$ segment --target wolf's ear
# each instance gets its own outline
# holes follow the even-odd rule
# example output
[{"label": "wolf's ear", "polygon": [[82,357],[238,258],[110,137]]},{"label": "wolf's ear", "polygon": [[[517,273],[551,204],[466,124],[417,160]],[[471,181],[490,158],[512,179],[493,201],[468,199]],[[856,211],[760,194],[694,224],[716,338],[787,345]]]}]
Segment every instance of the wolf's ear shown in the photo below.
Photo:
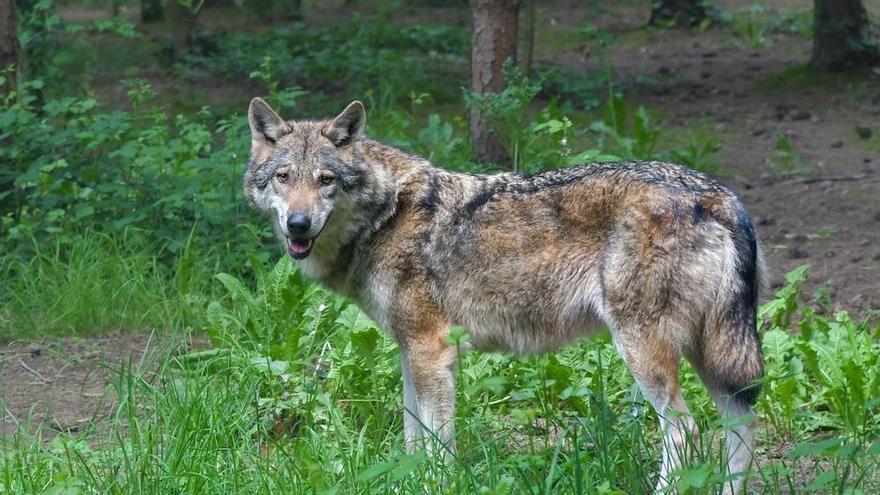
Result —
[{"label": "wolf's ear", "polygon": [[322,134],[329,139],[338,147],[346,145],[357,140],[362,136],[366,118],[364,105],[359,101],[353,101],[336,117],[322,129]]},{"label": "wolf's ear", "polygon": [[253,146],[264,145],[274,145],[276,141],[291,130],[288,124],[262,99],[258,97],[252,100],[249,107],[248,118],[252,134],[252,142]]}]

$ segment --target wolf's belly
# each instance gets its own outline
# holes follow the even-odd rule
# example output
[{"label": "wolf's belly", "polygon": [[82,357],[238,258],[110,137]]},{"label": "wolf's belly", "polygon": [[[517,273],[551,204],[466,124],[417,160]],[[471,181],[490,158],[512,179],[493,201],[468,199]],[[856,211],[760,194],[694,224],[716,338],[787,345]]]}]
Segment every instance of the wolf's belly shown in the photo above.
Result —
[{"label": "wolf's belly", "polygon": [[607,328],[605,324],[591,305],[551,306],[527,304],[516,307],[481,307],[475,304],[469,304],[460,322],[468,330],[470,339],[475,348],[488,351],[504,351],[522,355],[547,352],[557,349],[589,334]]},{"label": "wolf's belly", "polygon": [[566,263],[555,262],[543,266],[521,263],[499,269],[492,267],[480,273],[472,273],[459,277],[456,283],[448,284],[443,294],[444,307],[450,320],[467,327],[474,347],[482,349],[507,351],[522,354],[550,351],[576,340],[593,331],[604,329],[610,322],[607,315],[600,278],[594,263],[585,262],[569,257]]}]

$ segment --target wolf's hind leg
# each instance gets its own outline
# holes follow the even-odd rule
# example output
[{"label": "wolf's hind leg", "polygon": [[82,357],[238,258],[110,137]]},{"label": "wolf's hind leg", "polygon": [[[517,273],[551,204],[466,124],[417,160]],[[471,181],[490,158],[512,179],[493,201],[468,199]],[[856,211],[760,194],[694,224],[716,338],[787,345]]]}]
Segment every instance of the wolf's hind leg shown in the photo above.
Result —
[{"label": "wolf's hind leg", "polygon": [[742,493],[745,476],[751,465],[754,442],[754,435],[752,427],[752,409],[751,405],[730,396],[719,388],[710,384],[706,385],[721,413],[725,426],[725,448],[727,467],[727,474],[736,476],[724,485],[722,494],[731,495]]},{"label": "wolf's hind leg", "polygon": [[690,359],[721,413],[725,426],[726,434],[725,449],[728,474],[737,475],[731,482],[725,484],[723,492],[727,494],[741,493],[745,476],[751,465],[754,443],[752,408],[756,402],[760,386],[759,381],[763,375],[763,360],[759,341],[755,332],[753,316],[749,315],[738,322],[726,316],[718,325],[707,328],[701,354]]},{"label": "wolf's hind leg", "polygon": [[662,460],[659,478],[655,489],[659,492],[669,484],[671,473],[680,467],[686,458],[687,450],[692,443],[692,437],[696,432],[696,426],[682,397],[679,378],[680,352],[676,347],[656,337],[659,331],[644,329],[617,331],[615,337],[615,342],[621,355],[631,371],[636,381],[658,415],[663,433]]}]

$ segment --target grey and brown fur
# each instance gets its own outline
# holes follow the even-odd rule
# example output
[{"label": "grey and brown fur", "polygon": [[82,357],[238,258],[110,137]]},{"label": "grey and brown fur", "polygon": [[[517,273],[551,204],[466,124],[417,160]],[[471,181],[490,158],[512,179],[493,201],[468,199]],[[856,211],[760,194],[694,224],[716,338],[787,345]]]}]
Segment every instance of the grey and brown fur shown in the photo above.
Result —
[{"label": "grey and brown fur", "polygon": [[[756,330],[756,306],[763,267],[760,249],[748,213],[729,190],[703,174],[670,163],[628,162],[584,165],[527,176],[513,174],[475,175],[448,172],[422,159],[362,136],[365,118],[363,104],[354,102],[332,121],[284,121],[259,98],[251,102],[252,156],[243,182],[247,198],[256,207],[270,213],[279,238],[297,258],[304,275],[352,299],[399,342],[404,383],[405,437],[409,449],[417,448],[426,433],[452,447],[456,350],[445,338],[451,326],[465,325],[475,348],[523,353],[546,352],[607,327],[620,353],[660,418],[666,435],[658,489],[666,485],[695,427],[682,397],[678,376],[682,355],[692,363],[725,416],[733,421],[727,436],[728,472],[744,473],[751,463],[753,440],[752,428],[737,419],[750,414],[763,372],[761,347]],[[293,235],[288,224],[296,213],[310,218],[309,229]],[[741,491],[741,477],[726,487],[727,492]]]}]

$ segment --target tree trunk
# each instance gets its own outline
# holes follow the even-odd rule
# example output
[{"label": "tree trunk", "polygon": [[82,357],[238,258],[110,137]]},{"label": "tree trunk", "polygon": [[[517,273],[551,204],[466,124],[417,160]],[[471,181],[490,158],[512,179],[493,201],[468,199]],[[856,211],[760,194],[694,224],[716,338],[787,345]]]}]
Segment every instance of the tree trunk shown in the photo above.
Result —
[{"label": "tree trunk", "polygon": [[522,71],[526,76],[530,76],[533,63],[534,51],[535,29],[535,0],[524,0],[523,31],[523,40]]},{"label": "tree trunk", "polygon": [[697,25],[706,17],[707,11],[704,0],[652,0],[652,12],[649,24],[654,25],[669,22],[676,25]]},{"label": "tree trunk", "polygon": [[[516,59],[517,31],[519,0],[471,0],[473,23],[473,34],[471,59],[472,85],[471,89],[475,93],[499,93],[507,87],[501,70],[506,59]],[[501,141],[491,130],[491,125],[476,106],[472,106],[470,116],[470,129],[471,139],[478,161],[499,164],[510,164],[510,158]]]},{"label": "tree trunk", "polygon": [[[16,86],[19,62],[19,50],[17,32],[17,24],[15,0],[0,0],[0,72],[6,80],[5,84],[0,85],[0,95],[4,95],[15,90]],[[12,65],[10,72],[6,70]]]},{"label": "tree trunk", "polygon": [[848,67],[870,65],[879,61],[880,55],[876,41],[872,36],[867,12],[860,0],[814,0],[814,43],[811,63],[819,69],[834,70]]},{"label": "tree trunk", "polygon": [[140,5],[140,19],[142,23],[152,23],[162,21],[164,18],[164,14],[161,0],[141,0]]},{"label": "tree trunk", "polygon": [[180,3],[181,0],[168,0],[166,7],[167,18],[172,37],[172,47],[173,57],[176,59],[182,56],[190,44],[193,30],[195,25],[197,14],[188,7]]}]

